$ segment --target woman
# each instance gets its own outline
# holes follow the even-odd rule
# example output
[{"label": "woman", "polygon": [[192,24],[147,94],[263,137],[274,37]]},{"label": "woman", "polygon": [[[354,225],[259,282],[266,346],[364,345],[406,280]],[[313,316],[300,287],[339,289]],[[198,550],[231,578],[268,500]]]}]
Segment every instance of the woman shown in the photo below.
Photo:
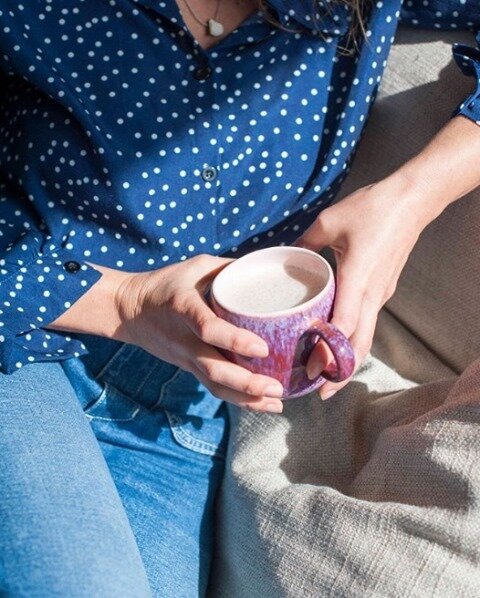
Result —
[{"label": "woman", "polygon": [[[335,250],[338,269],[334,323],[352,340],[358,364],[369,350],[379,309],[389,297],[418,235],[447,205],[480,184],[480,103],[475,92],[423,152],[389,177],[329,207],[343,179],[378,86],[399,16],[400,2],[319,2],[315,13],[308,2],[272,0],[258,13],[256,2],[124,0],[69,2],[58,0],[19,4],[7,0],[0,9],[2,62],[2,193],[0,201],[0,309],[1,343],[0,412],[3,465],[1,472],[0,588],[7,595],[204,596],[213,545],[214,498],[221,479],[228,431],[226,401],[258,411],[282,412],[280,383],[252,374],[226,361],[217,350],[223,348],[253,356],[266,354],[263,340],[216,318],[202,298],[210,279],[231,259],[263,246],[294,243],[317,250],[328,245]],[[405,2],[403,18],[417,26],[480,28],[480,12],[476,1]],[[455,57],[468,75],[480,73],[480,51],[460,46]],[[310,374],[323,370],[325,359],[319,350],[309,361]],[[326,399],[341,386],[328,384],[321,389]]]}]

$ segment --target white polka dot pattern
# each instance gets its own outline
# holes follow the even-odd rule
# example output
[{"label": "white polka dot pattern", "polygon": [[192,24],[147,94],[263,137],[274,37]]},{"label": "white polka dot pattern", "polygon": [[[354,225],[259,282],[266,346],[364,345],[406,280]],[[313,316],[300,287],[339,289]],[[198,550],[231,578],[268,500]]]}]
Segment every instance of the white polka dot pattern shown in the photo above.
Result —
[{"label": "white polka dot pattern", "polygon": [[[190,35],[173,0],[38,0],[34,2],[2,0],[0,14],[0,368],[8,373],[34,360],[58,360],[80,355],[86,349],[76,337],[42,328],[71,306],[101,275],[86,262],[132,271],[155,269],[203,253],[237,256],[266,245],[291,243],[338,191],[376,94],[400,14],[400,0],[387,0],[375,2],[366,21],[366,37],[355,49],[345,51],[345,36],[350,24],[350,14],[343,4],[320,0],[313,5],[311,0],[269,0],[283,28],[273,27],[259,12],[247,18],[237,30],[206,52]],[[477,0],[405,1],[403,19],[415,26],[479,29],[480,18]],[[466,74],[480,76],[480,50],[458,46],[455,57]],[[478,90],[456,110],[479,122],[480,106]]]}]

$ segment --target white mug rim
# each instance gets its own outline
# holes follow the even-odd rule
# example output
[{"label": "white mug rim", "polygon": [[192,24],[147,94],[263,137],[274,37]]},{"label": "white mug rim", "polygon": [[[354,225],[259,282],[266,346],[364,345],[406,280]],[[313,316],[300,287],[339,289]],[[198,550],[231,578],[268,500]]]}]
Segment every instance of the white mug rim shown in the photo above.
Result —
[{"label": "white mug rim", "polygon": [[[211,284],[210,292],[215,302],[228,313],[243,317],[263,320],[273,318],[288,316],[307,311],[319,302],[329,291],[334,280],[333,270],[327,260],[319,254],[309,249],[305,248],[290,246],[275,246],[253,251],[237,259],[229,264],[218,273]],[[291,253],[295,252],[299,253],[303,253],[315,258],[326,270],[328,274],[325,284],[321,291],[305,302],[288,309],[269,312],[253,312],[241,311],[230,306],[219,298],[216,289],[225,277],[225,273],[231,274],[236,265],[241,261],[250,258],[250,260],[252,255],[265,252],[278,252],[279,250]]]}]

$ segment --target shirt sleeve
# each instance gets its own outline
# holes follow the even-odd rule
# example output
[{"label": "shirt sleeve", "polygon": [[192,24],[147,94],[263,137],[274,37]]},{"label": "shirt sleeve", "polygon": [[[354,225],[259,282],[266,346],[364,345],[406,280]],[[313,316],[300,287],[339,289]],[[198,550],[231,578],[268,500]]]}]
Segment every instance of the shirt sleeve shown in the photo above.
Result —
[{"label": "shirt sleeve", "polygon": [[36,361],[57,361],[85,353],[84,345],[77,339],[65,333],[47,330],[43,327],[56,319],[80,298],[101,276],[100,272],[82,262],[81,258],[71,251],[69,241],[74,232],[68,233],[61,239],[53,239],[37,219],[28,199],[10,190],[8,184],[0,184],[0,370],[10,373],[25,364]]},{"label": "shirt sleeve", "polygon": [[476,35],[477,48],[467,46],[460,44],[455,44],[453,48],[453,52],[456,62],[464,74],[468,76],[473,76],[476,80],[476,84],[474,92],[467,97],[454,111],[453,116],[461,115],[466,117],[480,125],[480,33]]},{"label": "shirt sleeve", "polygon": [[404,0],[401,13],[401,23],[418,28],[454,31],[459,30],[468,30],[476,33],[476,47],[459,44],[454,44],[452,49],[454,58],[461,71],[467,76],[473,77],[476,81],[473,92],[454,110],[452,116],[463,115],[480,126],[480,4],[479,0],[439,0]]}]

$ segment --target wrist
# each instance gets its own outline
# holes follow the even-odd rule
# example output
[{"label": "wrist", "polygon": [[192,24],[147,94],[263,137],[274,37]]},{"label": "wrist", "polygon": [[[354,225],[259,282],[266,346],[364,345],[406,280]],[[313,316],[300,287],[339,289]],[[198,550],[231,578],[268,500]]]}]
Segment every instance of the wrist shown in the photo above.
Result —
[{"label": "wrist", "polygon": [[130,273],[94,265],[94,267],[102,273],[102,277],[99,282],[97,291],[91,298],[91,306],[93,313],[97,314],[95,325],[97,335],[127,342],[129,341],[124,336],[122,305],[123,290],[136,275],[136,273]]},{"label": "wrist", "polygon": [[48,326],[48,328],[64,331],[96,335],[123,341],[122,335],[123,333],[121,313],[119,309],[118,296],[122,287],[134,274],[124,272],[92,264],[90,265],[103,274],[101,278],[63,314]]},{"label": "wrist", "polygon": [[480,157],[480,129],[478,125],[461,116],[452,119],[421,151],[380,183],[396,189],[399,194],[399,200],[417,213],[420,226],[425,226],[441,214],[447,206],[465,195],[480,185],[480,169],[478,165]]},{"label": "wrist", "polygon": [[412,220],[419,231],[423,230],[427,225],[438,217],[454,198],[450,197],[447,192],[441,193],[426,175],[408,163],[384,179],[375,184],[376,189],[382,197],[391,199],[392,207],[400,210]]}]

